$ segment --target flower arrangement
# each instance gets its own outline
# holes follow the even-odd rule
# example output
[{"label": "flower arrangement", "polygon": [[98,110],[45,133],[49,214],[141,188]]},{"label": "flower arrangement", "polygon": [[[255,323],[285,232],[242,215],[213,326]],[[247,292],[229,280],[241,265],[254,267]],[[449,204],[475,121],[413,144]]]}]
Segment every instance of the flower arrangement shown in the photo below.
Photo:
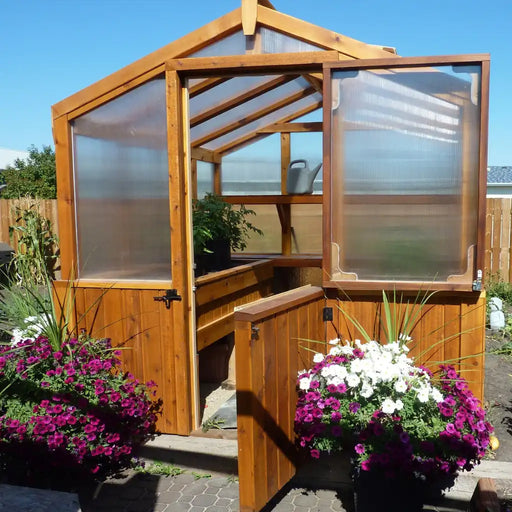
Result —
[{"label": "flower arrangement", "polygon": [[398,341],[383,344],[373,341],[342,344],[338,339],[330,342],[332,346],[327,355],[315,354],[312,368],[299,373],[297,384],[299,393],[295,419],[295,429],[300,446],[309,451],[311,457],[318,458],[322,452],[331,452],[347,448],[352,450],[354,467],[363,472],[377,472],[386,477],[412,477],[428,481],[435,481],[463,470],[470,470],[485,454],[493,428],[485,419],[485,414],[478,401],[452,366],[442,365],[436,379],[428,369],[416,366],[408,354],[407,340],[400,336]]},{"label": "flower arrangement", "polygon": [[90,475],[99,480],[118,474],[122,470],[140,465],[135,456],[138,447],[154,436],[161,402],[154,399],[153,383],[142,384],[130,375],[119,371],[119,352],[112,349],[109,340],[94,340],[84,336],[64,342],[59,350],[55,350],[47,338],[41,337],[19,341],[14,345],[0,346],[0,463],[11,468],[22,463],[32,474],[49,472],[51,468],[60,470],[60,475]]}]

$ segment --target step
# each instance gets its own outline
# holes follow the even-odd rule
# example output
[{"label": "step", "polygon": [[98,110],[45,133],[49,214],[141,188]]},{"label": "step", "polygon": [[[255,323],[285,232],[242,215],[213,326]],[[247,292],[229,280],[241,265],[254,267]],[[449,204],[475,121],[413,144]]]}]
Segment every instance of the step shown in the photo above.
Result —
[{"label": "step", "polygon": [[140,454],[143,459],[150,463],[156,461],[174,465],[182,469],[228,476],[238,474],[238,444],[236,439],[227,439],[207,437],[168,435],[159,435],[156,439],[145,444]]}]

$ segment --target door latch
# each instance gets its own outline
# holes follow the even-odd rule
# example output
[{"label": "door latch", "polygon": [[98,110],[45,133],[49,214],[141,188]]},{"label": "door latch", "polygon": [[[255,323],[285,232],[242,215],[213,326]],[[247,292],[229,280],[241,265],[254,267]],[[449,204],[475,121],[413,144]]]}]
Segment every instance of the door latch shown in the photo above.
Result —
[{"label": "door latch", "polygon": [[171,301],[180,301],[183,299],[182,298],[178,293],[176,289],[169,289],[168,291],[167,289],[165,295],[161,296],[154,297],[154,300],[158,302],[164,302],[167,309],[171,309],[170,308]]}]

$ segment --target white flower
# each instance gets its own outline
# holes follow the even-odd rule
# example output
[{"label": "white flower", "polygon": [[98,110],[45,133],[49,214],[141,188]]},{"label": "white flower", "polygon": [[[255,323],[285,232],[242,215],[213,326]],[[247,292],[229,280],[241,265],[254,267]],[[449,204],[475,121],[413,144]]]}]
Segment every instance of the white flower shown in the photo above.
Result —
[{"label": "white flower", "polygon": [[[408,342],[412,340],[413,339],[409,336],[402,333],[400,333],[398,337],[398,340],[401,342]],[[407,351],[409,350],[408,347],[404,346],[403,348]]]},{"label": "white flower", "polygon": [[353,352],[353,348],[347,341],[347,344],[341,347],[340,348],[340,353],[344,354],[345,355],[351,355]]},{"label": "white flower", "polygon": [[327,385],[332,385],[330,384],[337,386],[342,383],[343,383],[343,380],[338,376],[334,375],[334,376],[328,378],[327,381]]},{"label": "white flower", "polygon": [[404,380],[400,379],[395,382],[394,387],[395,390],[400,393],[405,393],[407,390],[407,384]]},{"label": "white flower", "polygon": [[334,345],[338,345],[340,341],[340,339],[338,338],[336,338],[331,340],[330,339],[329,344]]},{"label": "white flower", "polygon": [[395,401],[395,407],[397,411],[398,411],[402,410],[404,405],[402,401],[399,399]]},{"label": "white flower", "polygon": [[367,382],[364,382],[362,386],[360,394],[365,398],[368,398],[372,396],[374,392],[374,390],[372,386]]},{"label": "white flower", "polygon": [[441,402],[445,399],[444,398],[442,394],[437,388],[433,388],[431,392],[431,396],[437,404]]},{"label": "white flower", "polygon": [[394,401],[389,398],[386,398],[383,402],[381,406],[382,413],[383,412],[387,414],[392,414],[395,410],[396,406]]},{"label": "white flower", "polygon": [[310,388],[311,382],[311,378],[307,377],[303,377],[301,380],[300,378],[299,387],[302,390],[307,390]]},{"label": "white flower", "polygon": [[337,346],[332,347],[329,352],[330,355],[335,356],[339,355],[342,353],[342,349],[339,345],[335,345]]},{"label": "white flower", "polygon": [[417,390],[417,397],[420,402],[425,403],[428,401],[429,397],[429,388],[425,386],[418,389]]},{"label": "white flower", "polygon": [[320,353],[316,353],[313,358],[313,362],[318,363],[322,362],[324,359],[324,355]]},{"label": "white flower", "polygon": [[355,359],[351,362],[350,367],[350,369],[352,373],[360,373],[363,369],[364,365],[363,360],[359,359]]},{"label": "white flower", "polygon": [[360,379],[359,376],[353,373],[349,373],[346,378],[347,385],[351,387],[355,387],[360,383]]}]

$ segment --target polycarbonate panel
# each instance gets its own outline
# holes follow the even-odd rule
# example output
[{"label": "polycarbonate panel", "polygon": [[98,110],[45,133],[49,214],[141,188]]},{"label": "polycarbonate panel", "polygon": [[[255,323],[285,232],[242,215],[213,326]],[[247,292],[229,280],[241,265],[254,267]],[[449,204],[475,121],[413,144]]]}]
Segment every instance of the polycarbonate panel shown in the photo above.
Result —
[{"label": "polycarbonate panel", "polygon": [[237,55],[252,54],[281,53],[288,53],[318,51],[324,50],[320,47],[300,40],[265,27],[257,27],[256,32],[256,36],[244,36],[242,31],[238,31],[209,45],[202,49],[187,55],[187,57],[207,57]]},{"label": "polycarbonate panel", "polygon": [[267,137],[230,154],[224,157],[222,163],[222,191],[224,195],[281,195],[281,185],[280,134],[273,134]]},{"label": "polycarbonate panel", "polygon": [[320,51],[325,49],[307,42],[302,41],[292,37],[265,27],[258,27],[257,32],[261,39],[259,53],[286,53],[303,52]]},{"label": "polycarbonate panel", "polygon": [[197,194],[198,198],[202,198],[208,193],[213,192],[213,182],[214,164],[209,162],[205,162],[198,160],[197,163]]},{"label": "polycarbonate panel", "polygon": [[[468,252],[476,245],[478,200],[477,196],[480,122],[480,69],[476,66],[440,66],[436,67],[384,70],[334,71],[332,83],[332,259],[332,274],[341,278],[341,272],[352,274],[349,278],[363,280],[410,281],[447,281],[452,276],[460,276],[468,270]],[[471,281],[472,273],[470,268],[465,279]]]},{"label": "polycarbonate panel", "polygon": [[188,55],[186,57],[209,57],[218,56],[241,55],[246,54],[246,39],[242,31],[238,31],[205,47],[202,49]]},{"label": "polycarbonate panel", "polygon": [[263,231],[263,235],[253,234],[248,238],[246,249],[242,252],[246,253],[265,254],[277,254],[281,253],[281,229],[278,214],[275,205],[256,205],[246,204],[247,208],[255,211],[256,215],[249,217],[249,221],[255,226]]},{"label": "polycarbonate panel", "polygon": [[168,162],[166,136],[166,116],[165,79],[154,79],[76,119],[72,122],[79,277],[83,279],[120,280],[170,280],[170,244]]},{"label": "polycarbonate panel", "polygon": [[292,252],[295,254],[321,254],[322,250],[322,204],[291,204],[291,211],[292,239]]},{"label": "polycarbonate panel", "polygon": [[[235,96],[239,96],[257,87],[276,77],[263,76],[242,76],[238,77],[234,77],[229,80],[190,98],[189,106],[190,116],[192,119],[199,114],[214,107],[226,102],[229,99]],[[204,80],[202,79],[196,80],[189,80],[188,86],[191,87]]]},{"label": "polycarbonate panel", "polygon": [[[270,90],[261,95],[249,100],[238,106],[230,109],[223,113],[191,128],[191,137],[192,143],[197,140],[224,127],[244,119],[281,101],[285,100],[291,96],[311,86],[306,80],[302,78],[297,79]],[[232,94],[231,98],[236,98],[237,94]],[[268,77],[269,81],[277,77]]]},{"label": "polycarbonate panel", "polygon": [[214,151],[249,134],[256,132],[262,128],[278,122],[291,116],[297,112],[312,106],[321,101],[322,97],[321,93],[315,93],[311,95],[275,111],[261,118],[218,138],[204,145],[205,148]]}]

